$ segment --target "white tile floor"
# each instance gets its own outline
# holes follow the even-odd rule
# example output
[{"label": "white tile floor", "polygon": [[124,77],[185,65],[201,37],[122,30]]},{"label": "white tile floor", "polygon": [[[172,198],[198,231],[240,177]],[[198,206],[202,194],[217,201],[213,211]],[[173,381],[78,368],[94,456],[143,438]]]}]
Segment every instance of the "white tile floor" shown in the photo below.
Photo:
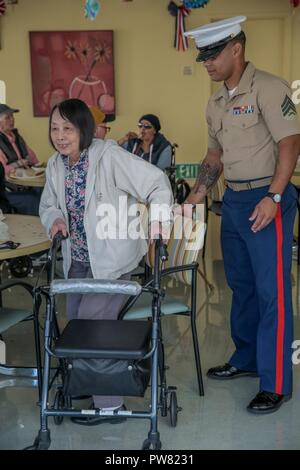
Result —
[{"label": "white tile floor", "polygon": [[[294,395],[292,400],[282,406],[278,412],[264,416],[251,415],[246,410],[246,406],[257,392],[258,378],[243,378],[233,381],[222,382],[209,380],[204,375],[205,397],[199,397],[198,393],[189,319],[181,317],[163,318],[163,327],[167,357],[169,385],[177,385],[178,402],[183,409],[178,418],[177,428],[171,428],[167,418],[158,417],[163,449],[300,449],[300,403],[298,399],[300,386],[300,365],[294,368]],[[217,238],[212,244],[208,243],[206,262],[207,275],[216,287],[214,291],[208,298],[202,279],[199,279],[198,294],[198,325],[203,371],[214,365],[225,362],[233,351],[233,346],[229,333],[229,311],[231,295],[225,281],[219,246]],[[52,440],[51,449],[140,449],[143,441],[147,435],[150,424],[145,420],[130,420],[119,425],[103,424],[93,427],[78,426],[65,419],[61,426],[56,426],[50,417],[49,422]],[[32,443],[39,429],[39,413],[36,389],[21,386],[3,387],[7,380],[2,376],[0,387],[0,449],[21,449]],[[33,337],[31,333],[31,325],[23,323],[3,334],[8,350],[8,359],[20,363],[29,362],[33,355]],[[295,328],[295,338],[300,340],[299,294],[299,277],[296,261],[293,261],[293,288]],[[126,400],[127,407],[142,408],[147,400],[131,398]],[[209,234],[216,233],[218,221],[212,215],[209,230]],[[11,293],[7,294],[4,302],[16,302]],[[19,301],[25,302],[24,295],[19,295]],[[177,293],[182,292],[177,287]]]}]

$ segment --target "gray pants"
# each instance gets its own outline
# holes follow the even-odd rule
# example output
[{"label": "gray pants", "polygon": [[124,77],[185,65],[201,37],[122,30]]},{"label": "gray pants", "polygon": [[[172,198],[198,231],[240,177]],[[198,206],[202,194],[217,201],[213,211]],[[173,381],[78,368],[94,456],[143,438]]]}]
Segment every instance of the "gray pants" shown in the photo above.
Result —
[{"label": "gray pants", "polygon": [[[66,310],[68,319],[90,319],[94,320],[111,319],[117,319],[120,311],[128,298],[128,297],[121,294],[67,294],[67,305]],[[68,278],[93,278],[89,262],[81,262],[73,260],[70,270],[68,274]],[[105,408],[122,406],[123,402],[123,397],[115,396],[95,396],[93,397],[95,408]],[[125,274],[119,279],[130,279],[130,274]]]}]

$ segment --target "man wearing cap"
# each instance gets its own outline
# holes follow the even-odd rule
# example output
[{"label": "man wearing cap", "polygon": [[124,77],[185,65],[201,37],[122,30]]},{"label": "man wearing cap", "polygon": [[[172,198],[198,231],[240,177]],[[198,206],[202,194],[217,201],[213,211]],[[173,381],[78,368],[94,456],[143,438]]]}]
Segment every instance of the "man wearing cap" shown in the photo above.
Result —
[{"label": "man wearing cap", "polygon": [[192,205],[201,202],[224,170],[226,188],[222,208],[221,240],[227,281],[233,292],[231,314],[231,332],[236,350],[225,365],[209,369],[208,377],[221,380],[257,375],[261,378],[259,392],[248,405],[248,411],[258,414],[274,412],[292,396],[292,363],[293,319],[291,293],[291,271],[293,228],[297,199],[296,191],[290,182],[300,151],[300,132],[295,105],[292,101],[290,88],[285,81],[268,73],[256,69],[252,63],[245,61],[245,47],[246,37],[240,26],[247,17],[237,17],[210,24],[185,34],[195,39],[199,54],[196,61],[202,62],[213,81],[224,81],[223,87],[210,98],[207,109],[208,139],[208,152],[200,167],[200,173],[192,190],[186,201],[190,206],[183,206],[189,213]]},{"label": "man wearing cap", "polygon": [[[27,168],[39,162],[35,154],[28,146],[14,125],[14,113],[19,112],[19,109],[14,109],[5,104],[0,104],[0,163],[3,165],[6,176],[7,175],[13,172],[18,168]],[[40,195],[37,191],[29,189],[29,190],[6,192],[6,195],[12,207],[16,209],[18,213],[33,215],[38,215],[38,210]]]},{"label": "man wearing cap", "polygon": [[24,140],[18,132],[18,131],[14,126],[14,114],[20,110],[11,108],[5,104],[0,104],[0,161],[4,166],[6,174],[10,173],[11,171],[21,167],[26,168],[39,162],[34,152],[29,148]]},{"label": "man wearing cap", "polygon": [[93,116],[95,123],[95,132],[94,136],[95,138],[104,140],[106,136],[106,134],[110,131],[110,127],[106,125],[105,120],[106,120],[106,116],[102,111],[101,109],[94,106],[90,106],[90,110]]}]

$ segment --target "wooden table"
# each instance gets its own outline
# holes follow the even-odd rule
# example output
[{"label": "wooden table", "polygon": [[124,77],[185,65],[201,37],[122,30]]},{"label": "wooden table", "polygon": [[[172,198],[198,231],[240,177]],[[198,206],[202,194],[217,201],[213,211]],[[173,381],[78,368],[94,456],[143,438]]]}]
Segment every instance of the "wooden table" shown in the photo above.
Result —
[{"label": "wooden table", "polygon": [[[39,176],[37,176],[33,169],[18,169],[16,170],[17,174],[15,175],[7,176],[6,179],[7,182],[18,185],[18,186],[35,187],[43,188],[45,185],[46,180],[45,175],[45,173]],[[19,172],[22,176],[17,176]]]},{"label": "wooden table", "polygon": [[8,238],[12,241],[20,243],[19,247],[15,249],[0,250],[0,260],[4,260],[37,253],[50,248],[51,242],[46,234],[45,230],[41,223],[40,218],[36,216],[32,216],[17,214],[6,214],[3,222],[7,224],[8,226],[10,237]]}]

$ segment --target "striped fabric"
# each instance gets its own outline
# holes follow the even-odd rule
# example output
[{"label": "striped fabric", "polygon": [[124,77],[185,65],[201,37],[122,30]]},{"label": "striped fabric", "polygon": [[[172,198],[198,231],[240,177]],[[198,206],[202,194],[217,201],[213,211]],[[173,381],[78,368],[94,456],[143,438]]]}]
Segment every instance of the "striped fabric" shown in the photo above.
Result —
[{"label": "striped fabric", "polygon": [[[185,218],[180,215],[177,215],[174,220],[174,224],[172,230],[170,239],[167,248],[169,257],[163,268],[174,267],[189,264],[196,261],[203,246],[206,227],[205,223],[201,221],[195,221],[189,218]],[[185,271],[172,274],[172,275],[176,280],[184,283],[190,285],[192,276],[190,271]],[[152,269],[154,265],[154,245],[151,245],[148,254],[146,262]]]}]

